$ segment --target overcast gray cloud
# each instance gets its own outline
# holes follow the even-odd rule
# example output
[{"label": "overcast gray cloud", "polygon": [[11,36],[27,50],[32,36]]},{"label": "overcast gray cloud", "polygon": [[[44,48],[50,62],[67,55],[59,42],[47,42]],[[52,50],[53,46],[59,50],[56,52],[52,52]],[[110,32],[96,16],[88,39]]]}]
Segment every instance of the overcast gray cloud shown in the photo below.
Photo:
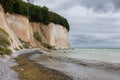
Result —
[{"label": "overcast gray cloud", "polygon": [[120,10],[120,0],[77,0],[79,4],[80,3],[83,7],[84,6],[88,8],[91,8],[96,11],[101,12],[101,11],[105,12],[109,11],[113,10],[111,11],[116,11]]},{"label": "overcast gray cloud", "polygon": [[39,4],[44,5],[44,4],[50,7],[58,9],[67,9],[73,6],[78,5],[85,7],[89,9],[92,9],[99,12],[103,12],[112,11],[110,10],[115,11],[119,11],[120,9],[120,0],[60,0],[62,1],[56,0],[51,0],[53,1],[47,0],[40,0],[42,1],[38,0],[34,0],[36,4]]},{"label": "overcast gray cloud", "polygon": [[48,7],[51,10],[56,12],[67,18],[69,22],[71,27],[70,36],[70,41],[72,46],[75,47],[120,47],[120,0],[51,0],[34,0],[34,4],[40,5],[44,6],[44,5]]}]

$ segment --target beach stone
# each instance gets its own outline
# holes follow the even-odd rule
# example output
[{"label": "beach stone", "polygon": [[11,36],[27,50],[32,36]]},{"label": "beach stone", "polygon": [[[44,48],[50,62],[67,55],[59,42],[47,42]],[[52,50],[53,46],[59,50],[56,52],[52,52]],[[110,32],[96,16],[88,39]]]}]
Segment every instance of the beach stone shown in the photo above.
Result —
[{"label": "beach stone", "polygon": [[16,65],[15,61],[14,63],[8,56],[6,57],[0,57],[0,80],[18,80],[18,75],[15,71],[11,69],[11,67]]}]

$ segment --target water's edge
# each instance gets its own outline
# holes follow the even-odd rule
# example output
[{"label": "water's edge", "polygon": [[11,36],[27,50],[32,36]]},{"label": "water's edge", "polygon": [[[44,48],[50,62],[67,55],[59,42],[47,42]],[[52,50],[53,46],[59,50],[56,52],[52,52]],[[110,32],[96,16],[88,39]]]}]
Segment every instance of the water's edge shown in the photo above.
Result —
[{"label": "water's edge", "polygon": [[[113,63],[100,61],[92,60],[82,59],[78,59],[69,57],[65,57],[70,54],[66,53],[66,51],[61,51],[63,52],[56,51],[56,53],[55,54],[51,53],[46,55],[42,55],[38,54],[34,55],[31,57],[29,58],[35,61],[36,63],[41,64],[49,68],[57,70],[62,72],[72,77],[73,78],[75,79],[73,80],[120,80],[119,73],[120,75],[120,63]],[[59,55],[63,54],[62,53],[64,53],[65,56],[60,56]],[[58,54],[60,53],[62,54]],[[55,56],[56,54],[57,56]]]}]

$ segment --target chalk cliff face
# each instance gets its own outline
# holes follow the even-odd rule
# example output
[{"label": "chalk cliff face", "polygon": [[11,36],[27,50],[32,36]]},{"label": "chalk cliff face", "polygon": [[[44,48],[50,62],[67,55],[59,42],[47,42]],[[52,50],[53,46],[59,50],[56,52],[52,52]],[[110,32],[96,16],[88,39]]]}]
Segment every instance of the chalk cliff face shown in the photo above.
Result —
[{"label": "chalk cliff face", "polygon": [[33,36],[34,36],[34,33],[38,32],[41,39],[43,43],[50,44],[48,45],[52,46],[57,49],[61,49],[70,48],[69,41],[69,33],[66,28],[62,27],[64,26],[53,24],[55,23],[50,23],[49,25],[45,25],[41,23],[35,23],[29,22],[29,21],[26,17],[19,15],[14,14],[14,16],[12,13],[12,15],[8,13],[5,14],[3,10],[2,6],[0,6],[0,28],[4,29],[9,35],[11,44],[10,48],[12,49],[16,48],[20,48],[18,47],[23,46],[22,41],[27,42],[32,46],[30,47],[39,47],[44,49],[48,49],[40,43],[42,42],[37,41]]},{"label": "chalk cliff face", "polygon": [[35,31],[39,32],[39,33],[42,38],[44,42],[50,44],[50,45],[55,47],[57,49],[61,49],[70,48],[69,41],[69,31],[68,33],[67,29],[60,25],[56,25],[53,23],[48,24],[50,25],[45,25],[41,23],[31,23],[33,30],[33,32],[37,32]]}]

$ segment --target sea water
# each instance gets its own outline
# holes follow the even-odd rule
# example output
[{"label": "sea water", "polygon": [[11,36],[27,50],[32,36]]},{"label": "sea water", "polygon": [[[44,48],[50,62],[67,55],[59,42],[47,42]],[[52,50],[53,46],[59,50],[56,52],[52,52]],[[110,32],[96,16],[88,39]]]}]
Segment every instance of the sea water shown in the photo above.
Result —
[{"label": "sea water", "polygon": [[49,54],[45,55],[40,55],[38,54],[31,57],[31,59],[36,61],[36,62],[45,66],[49,68],[51,68],[62,72],[70,76],[75,80],[120,80],[120,49],[70,49],[68,50],[55,50],[49,51]]}]

